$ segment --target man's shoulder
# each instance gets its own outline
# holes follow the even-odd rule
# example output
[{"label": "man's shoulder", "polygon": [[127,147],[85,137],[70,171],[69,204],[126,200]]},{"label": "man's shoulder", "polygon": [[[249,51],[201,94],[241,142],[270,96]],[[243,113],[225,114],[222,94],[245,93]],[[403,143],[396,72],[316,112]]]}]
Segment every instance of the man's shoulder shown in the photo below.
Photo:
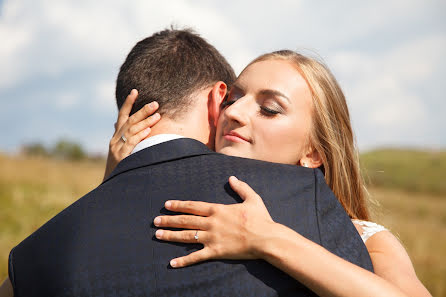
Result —
[{"label": "man's shoulder", "polygon": [[92,209],[96,207],[93,200],[99,196],[97,191],[101,191],[101,187],[99,186],[75,201],[70,205],[63,209],[43,224],[20,243],[15,249],[17,253],[23,248],[37,244],[46,241],[49,235],[53,239],[59,235],[64,237],[68,232],[72,232],[77,227],[76,224],[88,208]]},{"label": "man's shoulder", "polygon": [[319,169],[313,169],[295,165],[275,163],[271,162],[240,157],[230,156],[217,153],[212,155],[199,156],[198,158],[206,159],[206,163],[210,166],[215,165],[215,170],[220,170],[224,168],[231,168],[235,170],[243,169],[247,171],[255,172],[258,174],[277,174],[277,178],[288,176],[292,176],[296,178],[305,177],[314,179],[315,178],[319,178],[318,173]]},{"label": "man's shoulder", "polygon": [[194,172],[200,175],[200,170],[207,171],[210,169],[222,172],[234,171],[234,175],[237,171],[241,171],[257,172],[262,175],[266,175],[275,174],[302,177],[315,177],[315,170],[295,165],[280,164],[245,158],[224,155],[210,150],[207,146],[200,142],[189,138],[180,138],[152,146],[141,150],[131,155],[120,162],[107,180],[109,180],[116,176],[125,173],[125,175],[132,174],[133,170],[150,172],[153,167],[162,167],[166,170],[175,172],[188,164],[194,164]]}]

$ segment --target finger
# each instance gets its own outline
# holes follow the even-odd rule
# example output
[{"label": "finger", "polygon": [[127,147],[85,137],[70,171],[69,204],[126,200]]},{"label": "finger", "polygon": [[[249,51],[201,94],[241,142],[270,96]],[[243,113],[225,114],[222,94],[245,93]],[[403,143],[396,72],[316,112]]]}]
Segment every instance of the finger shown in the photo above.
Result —
[{"label": "finger", "polygon": [[[147,121],[138,126],[140,122],[147,119],[151,115],[158,109],[159,105],[156,101],[147,104],[129,118],[125,123],[120,126],[118,131],[114,135],[110,143],[113,144],[120,141],[123,135],[128,139],[135,134],[141,131],[147,123]],[[158,121],[160,120],[160,116],[157,112],[148,122],[148,124],[154,125]],[[132,145],[136,145],[138,143],[132,143]]]},{"label": "finger", "polygon": [[212,215],[215,211],[219,204],[203,202],[199,201],[187,201],[175,200],[171,200],[165,202],[165,208],[172,211],[193,214],[199,216],[208,216]]},{"label": "finger", "polygon": [[[110,152],[114,155],[119,151],[124,143],[121,137],[123,135],[118,133],[120,132],[115,131],[109,143],[109,154]],[[117,125],[116,123],[115,125]]]},{"label": "finger", "polygon": [[118,129],[113,136],[111,142],[110,140],[110,144],[114,145],[115,144],[121,142],[121,146],[122,145],[127,141],[123,141],[122,136],[124,136],[127,140],[128,138],[127,136],[131,137],[130,136],[127,132],[130,125],[129,124],[127,119],[126,122],[118,128]]},{"label": "finger", "polygon": [[244,201],[255,200],[259,200],[263,202],[260,196],[246,183],[242,181],[237,179],[234,175],[229,178],[229,183],[231,187]]},{"label": "finger", "polygon": [[[118,128],[118,129],[113,136],[111,142],[109,143],[113,144],[121,142],[123,144],[122,145],[126,143],[128,139],[133,135],[128,131],[131,126],[131,125],[129,122],[129,117],[125,122],[125,123],[121,125],[117,124]],[[126,141],[123,141],[123,136],[125,137]]]},{"label": "finger", "polygon": [[151,128],[146,128],[138,133],[138,134],[134,135],[129,138],[126,139],[128,140],[124,143],[122,140],[122,145],[119,150],[119,154],[121,158],[121,160],[126,157],[129,156],[132,151],[133,151],[137,144],[141,142],[141,141],[149,136],[151,131]]},{"label": "finger", "polygon": [[155,101],[145,105],[128,119],[130,126],[135,124],[145,119],[149,116],[153,114],[159,107],[159,104]]},{"label": "finger", "polygon": [[208,224],[205,217],[190,215],[174,215],[172,216],[159,216],[154,219],[155,226],[160,227],[180,228],[183,229],[192,229],[207,230]]},{"label": "finger", "polygon": [[128,133],[131,138],[133,134],[134,135],[147,128],[150,128],[154,126],[161,118],[160,114],[158,113],[156,113],[139,122],[134,124],[128,128]]},{"label": "finger", "polygon": [[200,250],[183,257],[176,258],[170,261],[170,265],[175,268],[179,268],[188,266],[201,262],[205,261],[209,259],[210,259],[211,255],[208,249],[206,247]]},{"label": "finger", "polygon": [[138,91],[136,89],[132,89],[129,95],[127,96],[125,101],[120,110],[118,115],[118,119],[116,125],[116,130],[120,130],[119,129],[127,120],[128,119],[134,103],[136,100],[138,95]]},{"label": "finger", "polygon": [[130,113],[134,103],[135,102],[138,95],[138,91],[135,89],[133,89],[127,97],[124,103],[119,111],[117,122],[114,124],[115,132],[110,141],[110,146],[117,144],[121,139],[122,134],[123,136],[123,128],[124,124],[128,121]]},{"label": "finger", "polygon": [[[197,234],[197,230],[186,230],[176,231],[164,230],[158,229],[155,234],[156,238],[160,240],[172,242],[191,243],[204,243],[206,238],[206,234],[205,231],[200,230],[199,229]],[[197,235],[198,239],[195,238],[195,235]]]},{"label": "finger", "polygon": [[[156,102],[152,102],[146,105],[128,119],[125,123],[120,126],[118,131],[116,131],[112,138],[111,145],[120,141],[123,134],[128,140],[134,135],[138,133],[145,128],[150,127],[154,125],[159,121],[161,117],[159,113],[153,114],[160,105]],[[131,144],[136,145],[140,141]]]}]

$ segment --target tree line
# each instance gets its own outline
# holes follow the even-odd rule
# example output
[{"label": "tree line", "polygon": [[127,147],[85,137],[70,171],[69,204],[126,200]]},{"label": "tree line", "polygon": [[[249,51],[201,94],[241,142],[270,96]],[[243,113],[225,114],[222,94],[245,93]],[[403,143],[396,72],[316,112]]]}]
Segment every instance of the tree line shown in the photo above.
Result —
[{"label": "tree line", "polygon": [[28,143],[23,145],[22,144],[21,153],[27,155],[27,156],[44,157],[68,160],[78,161],[86,159],[101,159],[104,157],[98,155],[92,156],[87,153],[79,143],[66,139],[61,139],[51,146],[46,146],[39,142]]}]

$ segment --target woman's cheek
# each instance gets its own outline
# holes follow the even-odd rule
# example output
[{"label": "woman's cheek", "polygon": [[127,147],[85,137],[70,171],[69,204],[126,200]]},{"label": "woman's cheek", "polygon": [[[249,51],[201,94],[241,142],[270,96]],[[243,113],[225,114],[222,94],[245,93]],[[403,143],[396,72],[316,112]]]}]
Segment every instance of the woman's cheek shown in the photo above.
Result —
[{"label": "woman's cheek", "polygon": [[281,163],[292,164],[297,164],[301,154],[303,146],[306,142],[305,134],[302,128],[293,123],[276,123],[268,125],[265,123],[262,135],[262,143],[259,143],[258,151],[260,151],[261,155],[265,156],[265,160]]}]

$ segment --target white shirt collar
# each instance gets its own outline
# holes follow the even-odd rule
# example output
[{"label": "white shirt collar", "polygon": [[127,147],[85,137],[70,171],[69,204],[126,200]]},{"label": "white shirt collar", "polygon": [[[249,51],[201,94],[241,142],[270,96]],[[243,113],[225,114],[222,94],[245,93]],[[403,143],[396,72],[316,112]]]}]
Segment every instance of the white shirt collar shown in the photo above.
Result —
[{"label": "white shirt collar", "polygon": [[131,153],[132,154],[149,147],[165,142],[176,139],[183,138],[184,138],[184,136],[173,134],[161,134],[153,136],[152,136],[142,141],[138,144],[135,147]]}]

